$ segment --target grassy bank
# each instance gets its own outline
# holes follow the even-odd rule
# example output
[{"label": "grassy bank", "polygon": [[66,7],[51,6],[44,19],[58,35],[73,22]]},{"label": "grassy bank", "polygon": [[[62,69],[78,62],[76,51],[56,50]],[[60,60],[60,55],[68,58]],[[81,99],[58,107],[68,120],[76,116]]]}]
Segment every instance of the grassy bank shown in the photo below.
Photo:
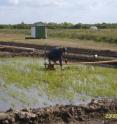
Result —
[{"label": "grassy bank", "polygon": [[[96,42],[100,42],[113,43],[117,44],[117,29],[101,29],[97,30],[83,29],[48,29],[48,37],[51,38],[56,38],[67,39],[65,38],[69,39],[73,39],[86,40],[91,40]],[[19,34],[30,35],[30,29],[0,29],[0,33],[4,33]]]},{"label": "grassy bank", "polygon": [[[94,31],[88,30],[81,30],[75,29],[77,30],[67,29],[60,29],[58,30],[54,29],[48,30],[48,39],[34,39],[26,40],[25,37],[30,35],[31,34],[29,29],[0,29],[0,41],[10,41],[14,42],[29,43],[44,45],[45,45],[45,43],[49,45],[65,46],[67,47],[71,46],[72,47],[77,47],[86,48],[91,49],[89,48],[96,49],[117,50],[117,44],[115,43],[109,42],[104,40],[104,36],[107,39],[111,37],[115,39],[116,39],[117,30],[116,29],[110,30],[112,29]],[[92,37],[94,38],[89,38],[88,40],[87,36],[90,37],[94,36]],[[97,39],[101,39],[101,41],[94,40]],[[103,38],[103,42],[102,40]]]},{"label": "grassy bank", "polygon": [[73,39],[88,40],[92,40],[98,42],[114,43],[117,44],[117,34],[116,36],[117,32],[117,29],[107,29],[97,30],[81,29],[59,29],[61,30],[56,30],[52,31],[54,30],[49,30],[49,32],[48,32],[50,37],[66,38]]}]

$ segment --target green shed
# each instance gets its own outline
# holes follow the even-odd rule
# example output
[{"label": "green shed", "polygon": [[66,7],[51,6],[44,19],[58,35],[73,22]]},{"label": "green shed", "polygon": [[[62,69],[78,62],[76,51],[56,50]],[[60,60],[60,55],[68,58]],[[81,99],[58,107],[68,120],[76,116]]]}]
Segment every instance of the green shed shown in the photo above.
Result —
[{"label": "green shed", "polygon": [[36,22],[38,23],[34,23],[31,28],[31,32],[32,38],[40,38],[38,39],[45,38],[43,39],[47,38],[47,29],[45,24],[41,22]]}]

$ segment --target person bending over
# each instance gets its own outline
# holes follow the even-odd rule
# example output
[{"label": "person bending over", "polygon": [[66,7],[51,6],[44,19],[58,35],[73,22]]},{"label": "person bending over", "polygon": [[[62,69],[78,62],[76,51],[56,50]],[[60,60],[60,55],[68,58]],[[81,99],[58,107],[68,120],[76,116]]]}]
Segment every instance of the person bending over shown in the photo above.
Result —
[{"label": "person bending over", "polygon": [[63,54],[66,54],[64,53],[68,50],[67,49],[63,47],[64,48],[60,48],[56,47],[57,48],[52,48],[54,49],[50,50],[47,56],[49,63],[50,65],[51,63],[51,61],[55,63],[56,64],[58,63],[56,63],[58,60],[61,67],[62,70],[62,68]]}]

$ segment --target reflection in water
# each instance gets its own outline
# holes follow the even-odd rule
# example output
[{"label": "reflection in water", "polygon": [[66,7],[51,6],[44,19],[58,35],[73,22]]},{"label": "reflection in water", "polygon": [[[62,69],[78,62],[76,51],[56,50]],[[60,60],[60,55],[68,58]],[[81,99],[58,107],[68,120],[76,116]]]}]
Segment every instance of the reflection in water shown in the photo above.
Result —
[{"label": "reflection in water", "polygon": [[[43,87],[38,87],[38,88],[34,86],[29,88],[21,88],[14,85],[12,85],[5,87],[1,87],[0,94],[0,110],[7,110],[11,107],[17,109],[19,109],[27,107],[31,107],[35,108],[48,106],[52,105],[61,104],[75,104],[77,105],[81,103],[85,103],[84,104],[90,101],[91,98],[89,96],[89,98],[84,95],[79,95],[77,94],[74,99],[68,99],[63,97],[65,96],[61,97],[54,97],[54,98],[49,96],[46,93],[43,89]],[[83,100],[85,99],[86,101]]]}]

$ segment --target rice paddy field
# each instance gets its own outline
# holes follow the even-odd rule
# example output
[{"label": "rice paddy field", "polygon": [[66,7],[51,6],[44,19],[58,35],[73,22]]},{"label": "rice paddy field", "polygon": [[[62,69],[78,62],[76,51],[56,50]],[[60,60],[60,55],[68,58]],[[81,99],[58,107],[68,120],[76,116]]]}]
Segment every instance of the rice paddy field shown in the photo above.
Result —
[{"label": "rice paddy field", "polygon": [[61,70],[58,65],[54,71],[45,70],[43,65],[44,61],[42,58],[20,57],[16,57],[14,58],[0,58],[0,110],[6,110],[10,108],[10,107],[14,108],[35,107],[41,107],[58,104],[76,104],[85,103],[89,102],[92,98],[98,98],[105,97],[112,98],[117,97],[117,69],[113,68],[102,67],[96,66],[81,65],[77,64],[69,65],[64,66],[64,70],[61,71]]}]

